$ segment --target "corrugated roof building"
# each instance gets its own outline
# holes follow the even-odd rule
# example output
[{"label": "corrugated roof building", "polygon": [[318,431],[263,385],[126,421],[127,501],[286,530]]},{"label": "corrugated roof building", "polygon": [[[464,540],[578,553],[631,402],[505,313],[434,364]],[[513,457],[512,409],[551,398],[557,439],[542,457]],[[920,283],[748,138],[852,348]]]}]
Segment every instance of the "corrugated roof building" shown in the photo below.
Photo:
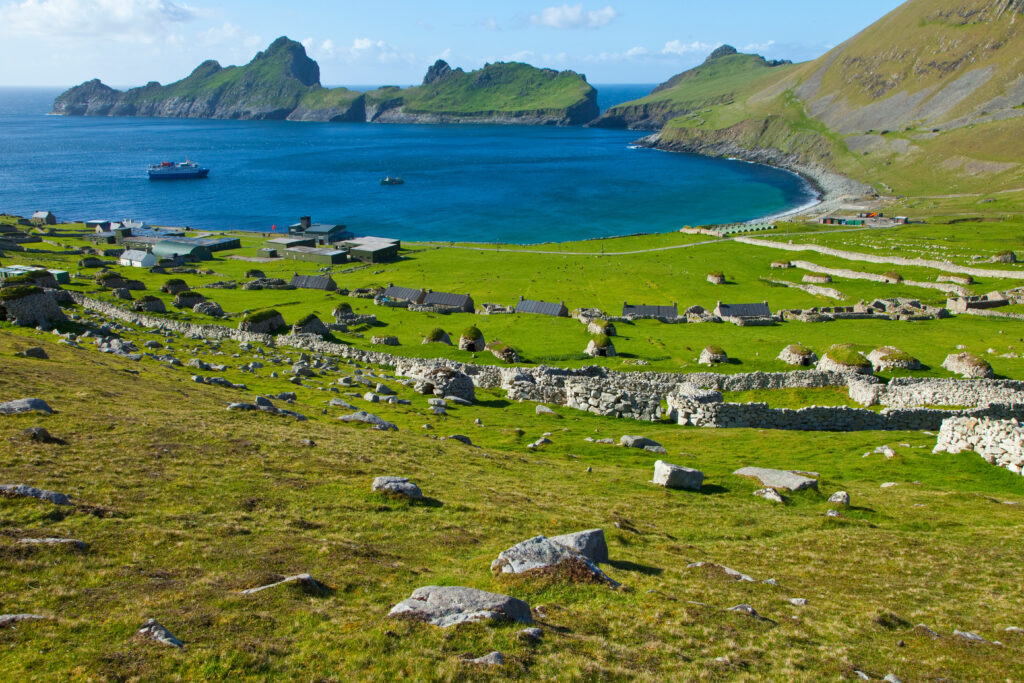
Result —
[{"label": "corrugated roof building", "polygon": [[724,318],[729,317],[744,318],[767,317],[771,315],[770,309],[767,302],[742,304],[725,304],[719,301],[714,310],[715,315]]},{"label": "corrugated roof building", "polygon": [[336,291],[338,287],[331,277],[327,276],[301,275],[295,273],[290,282],[292,286],[302,289],[312,289],[326,291]]},{"label": "corrugated roof building", "polygon": [[428,291],[422,303],[425,306],[435,306],[435,307],[472,313],[475,309],[474,301],[470,295]]},{"label": "corrugated roof building", "polygon": [[386,299],[397,301],[401,301],[418,304],[422,304],[427,292],[423,290],[401,287],[389,284],[388,288],[383,292],[381,296]]}]

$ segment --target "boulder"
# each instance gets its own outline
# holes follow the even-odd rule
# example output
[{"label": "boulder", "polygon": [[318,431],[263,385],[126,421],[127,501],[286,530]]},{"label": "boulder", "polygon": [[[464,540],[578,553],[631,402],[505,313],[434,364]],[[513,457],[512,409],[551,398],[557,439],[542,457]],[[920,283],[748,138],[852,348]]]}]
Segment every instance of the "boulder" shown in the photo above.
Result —
[{"label": "boulder", "polygon": [[338,419],[344,422],[359,422],[373,425],[373,429],[384,431],[397,431],[398,429],[395,424],[384,420],[376,415],[363,411],[358,411],[349,415],[341,416]]},{"label": "boulder", "polygon": [[555,542],[543,536],[536,536],[501,552],[491,565],[491,571],[495,574],[517,574],[564,570],[576,579],[585,577],[614,585],[619,585],[608,577],[596,564],[574,549]]},{"label": "boulder", "polygon": [[502,653],[498,651],[492,651],[486,655],[476,658],[466,660],[468,664],[471,664],[479,666],[504,666],[504,661]]},{"label": "boulder", "polygon": [[0,414],[7,415],[18,414],[35,411],[51,414],[54,412],[44,400],[36,398],[24,398],[0,403]]},{"label": "boulder", "polygon": [[535,414],[540,415],[552,416],[556,417],[560,417],[554,410],[547,406],[542,404],[538,404],[535,409]]},{"label": "boulder", "polygon": [[374,479],[372,486],[372,491],[401,495],[414,500],[420,500],[424,497],[419,487],[407,478],[394,476],[379,476]]},{"label": "boulder", "polygon": [[148,619],[137,632],[135,638],[141,640],[150,640],[165,645],[178,648],[183,647],[183,643],[175,637],[162,625],[154,619]]},{"label": "boulder", "polygon": [[4,495],[14,497],[32,497],[61,506],[70,506],[72,503],[67,495],[61,493],[20,484],[16,485],[0,485],[0,495]]},{"label": "boulder", "polygon": [[548,538],[552,542],[573,549],[594,563],[607,563],[609,559],[609,553],[603,530],[596,528]]},{"label": "boulder", "polygon": [[687,565],[687,569],[706,568],[710,570],[716,570],[722,572],[729,578],[733,580],[754,583],[755,579],[748,575],[723,565],[711,562],[700,561]]},{"label": "boulder", "polygon": [[735,471],[734,475],[756,478],[766,487],[790,491],[798,491],[811,488],[816,490],[818,486],[818,480],[788,471],[756,467],[745,467]]},{"label": "boulder", "polygon": [[630,435],[623,435],[619,441],[619,445],[621,446],[633,448],[644,449],[650,446],[661,448],[661,444],[651,439],[642,436]]},{"label": "boulder", "polygon": [[753,492],[754,497],[755,496],[761,497],[771,502],[778,503],[784,503],[784,500],[776,490],[772,488],[765,488]]},{"label": "boulder", "polygon": [[23,621],[41,620],[47,618],[41,615],[26,613],[21,613],[19,614],[0,614],[0,628],[5,628]]},{"label": "boulder", "polygon": [[668,463],[659,460],[655,462],[652,483],[663,486],[667,488],[700,491],[704,478],[704,473],[698,470]]},{"label": "boulder", "polygon": [[31,347],[17,354],[22,357],[29,358],[40,359],[44,360],[49,359],[49,357],[45,350],[41,347]]},{"label": "boulder", "polygon": [[850,506],[850,497],[848,493],[844,491],[838,491],[830,496],[827,502],[838,504],[844,506]]},{"label": "boulder", "polygon": [[45,537],[47,538],[25,538],[19,539],[18,543],[24,545],[64,546],[73,548],[77,550],[87,550],[87,544],[80,540],[68,538]]},{"label": "boulder", "polygon": [[533,623],[529,605],[521,600],[506,595],[493,593],[471,588],[455,586],[425,586],[415,590],[409,598],[395,605],[387,615],[393,618],[405,618],[422,621],[441,627],[448,627],[463,623],[487,621],[513,621],[526,624]]}]

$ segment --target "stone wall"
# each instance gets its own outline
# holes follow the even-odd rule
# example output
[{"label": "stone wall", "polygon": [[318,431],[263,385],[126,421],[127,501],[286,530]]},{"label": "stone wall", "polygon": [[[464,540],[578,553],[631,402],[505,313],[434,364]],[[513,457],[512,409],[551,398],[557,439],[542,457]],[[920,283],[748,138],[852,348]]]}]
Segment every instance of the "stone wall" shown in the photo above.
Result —
[{"label": "stone wall", "polygon": [[56,323],[65,321],[66,317],[54,297],[40,289],[33,294],[15,299],[0,300],[0,319],[4,319],[15,325],[31,327],[40,326],[49,328]]},{"label": "stone wall", "polygon": [[869,385],[851,381],[849,388],[849,396],[863,406],[882,405],[894,408],[902,408],[926,406],[956,406],[973,407],[997,403],[1011,405],[1024,404],[1024,381],[1016,380],[926,378],[894,378],[887,385],[878,383]]},{"label": "stone wall", "polygon": [[952,417],[942,422],[934,452],[959,453],[966,450],[971,450],[977,453],[989,463],[1003,467],[1017,474],[1024,474],[1024,427],[1020,425],[1019,417],[1008,419],[992,419],[972,417]]}]

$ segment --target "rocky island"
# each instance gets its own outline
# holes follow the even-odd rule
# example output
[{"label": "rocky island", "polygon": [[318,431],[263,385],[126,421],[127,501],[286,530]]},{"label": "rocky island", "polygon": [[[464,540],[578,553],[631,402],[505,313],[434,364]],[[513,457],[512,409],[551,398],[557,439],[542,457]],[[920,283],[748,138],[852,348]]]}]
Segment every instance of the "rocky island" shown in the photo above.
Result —
[{"label": "rocky island", "polygon": [[595,89],[587,83],[585,77],[572,71],[559,72],[514,62],[487,64],[482,69],[466,72],[439,59],[428,71],[421,85],[406,88],[384,87],[364,93],[341,87],[328,88],[321,85],[319,67],[300,43],[281,36],[244,66],[223,67],[213,59],[203,62],[188,77],[165,86],[155,82],[125,91],[115,90],[95,79],[71,88],[56,98],[51,113],[60,115],[289,120],[343,122],[448,123],[462,122],[537,125],[583,125],[599,116]]}]

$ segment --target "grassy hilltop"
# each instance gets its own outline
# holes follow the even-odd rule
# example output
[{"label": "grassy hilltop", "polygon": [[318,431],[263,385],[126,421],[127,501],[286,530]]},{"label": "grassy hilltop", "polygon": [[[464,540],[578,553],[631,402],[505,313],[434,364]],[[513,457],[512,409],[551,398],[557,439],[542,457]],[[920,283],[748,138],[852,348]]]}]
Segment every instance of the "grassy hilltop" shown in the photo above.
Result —
[{"label": "grassy hilltop", "polygon": [[[1015,0],[958,0],[952,3],[935,0],[911,0],[818,59],[798,65],[769,67],[751,54],[720,57],[679,76],[648,97],[616,107],[604,123],[645,127],[650,109],[676,114],[650,142],[668,149],[740,156],[789,165],[821,166],[870,184],[883,194],[919,194],[968,192],[1019,187],[1022,180],[1024,94],[1019,77],[1024,67],[1024,6]],[[716,72],[723,72],[724,78],[707,78]]]},{"label": "grassy hilltop", "polygon": [[244,66],[221,67],[215,60],[205,61],[186,78],[164,86],[155,82],[123,92],[112,89],[95,79],[63,92],[54,102],[53,114],[99,116],[152,116],[193,118],[282,119],[314,121],[396,121],[409,122],[462,121],[572,125],[586,123],[597,116],[596,93],[583,76],[570,71],[557,72],[519,63],[498,63],[467,73],[439,61],[430,70],[422,85],[404,89],[393,87],[380,89],[364,94],[344,88],[324,88],[320,83],[319,65],[308,57],[302,44],[281,36]]}]

